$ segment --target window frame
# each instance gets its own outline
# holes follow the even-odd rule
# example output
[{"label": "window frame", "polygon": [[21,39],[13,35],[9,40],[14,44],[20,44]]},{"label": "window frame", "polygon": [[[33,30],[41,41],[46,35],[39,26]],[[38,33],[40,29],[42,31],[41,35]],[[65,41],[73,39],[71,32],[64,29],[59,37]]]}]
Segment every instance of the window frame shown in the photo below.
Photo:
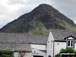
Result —
[{"label": "window frame", "polygon": [[[75,45],[75,42],[74,39],[67,39],[67,46],[68,48],[74,48]],[[70,44],[68,45],[68,44]],[[70,41],[70,42],[69,41]],[[69,43],[68,42],[69,42]]]}]

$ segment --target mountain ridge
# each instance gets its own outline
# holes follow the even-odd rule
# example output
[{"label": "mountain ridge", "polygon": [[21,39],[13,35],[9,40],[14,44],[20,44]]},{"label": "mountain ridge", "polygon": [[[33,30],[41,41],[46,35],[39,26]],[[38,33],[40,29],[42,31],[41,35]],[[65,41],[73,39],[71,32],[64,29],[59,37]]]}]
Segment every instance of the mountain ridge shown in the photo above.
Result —
[{"label": "mountain ridge", "polygon": [[76,26],[73,21],[61,13],[57,10],[51,6],[47,4],[40,4],[39,6],[34,9],[30,12],[20,16],[19,18],[9,23],[1,29],[0,28],[0,32],[4,32],[19,33],[24,33],[28,32],[26,33],[31,32],[32,33],[33,31],[33,34],[44,34],[48,33],[48,30],[53,29],[63,29],[72,30],[76,30]]}]

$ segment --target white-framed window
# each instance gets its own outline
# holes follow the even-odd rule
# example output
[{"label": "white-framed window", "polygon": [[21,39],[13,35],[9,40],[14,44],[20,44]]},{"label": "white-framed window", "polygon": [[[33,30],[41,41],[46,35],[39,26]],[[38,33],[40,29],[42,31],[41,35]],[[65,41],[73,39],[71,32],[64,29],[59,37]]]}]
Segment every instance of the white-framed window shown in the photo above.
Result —
[{"label": "white-framed window", "polygon": [[68,40],[67,41],[67,47],[71,47],[74,48],[74,40],[70,40],[72,39]]}]

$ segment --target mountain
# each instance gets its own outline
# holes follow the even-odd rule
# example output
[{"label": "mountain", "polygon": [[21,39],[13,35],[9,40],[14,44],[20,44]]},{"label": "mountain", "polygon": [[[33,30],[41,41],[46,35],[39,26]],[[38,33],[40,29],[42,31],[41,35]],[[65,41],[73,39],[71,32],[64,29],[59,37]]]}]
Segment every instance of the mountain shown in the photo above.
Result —
[{"label": "mountain", "polygon": [[16,19],[13,21],[9,23],[2,28],[1,27],[0,32],[4,32],[19,33],[26,33],[41,34],[47,34],[50,29],[63,29],[72,30],[76,30],[76,26],[73,21],[61,13],[57,10],[51,6],[47,4],[40,4],[40,5],[30,12],[25,14],[21,16],[17,19]]}]

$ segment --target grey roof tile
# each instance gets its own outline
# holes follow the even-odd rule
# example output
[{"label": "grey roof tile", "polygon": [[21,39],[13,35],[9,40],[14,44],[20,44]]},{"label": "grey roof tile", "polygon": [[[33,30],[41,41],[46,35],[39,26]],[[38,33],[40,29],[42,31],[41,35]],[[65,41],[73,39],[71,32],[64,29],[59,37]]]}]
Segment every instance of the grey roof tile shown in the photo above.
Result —
[{"label": "grey roof tile", "polygon": [[55,40],[65,40],[63,39],[71,35],[76,38],[76,31],[68,30],[64,30],[52,29],[51,31]]},{"label": "grey roof tile", "polygon": [[9,43],[0,43],[0,50],[4,50],[2,49],[6,50],[19,51],[33,51],[31,49],[31,45],[29,44],[21,44]]},{"label": "grey roof tile", "polygon": [[0,42],[8,42],[21,43],[30,43],[35,44],[33,43],[38,44],[47,44],[48,36],[39,36],[29,35],[21,34],[9,33],[0,33]]}]

